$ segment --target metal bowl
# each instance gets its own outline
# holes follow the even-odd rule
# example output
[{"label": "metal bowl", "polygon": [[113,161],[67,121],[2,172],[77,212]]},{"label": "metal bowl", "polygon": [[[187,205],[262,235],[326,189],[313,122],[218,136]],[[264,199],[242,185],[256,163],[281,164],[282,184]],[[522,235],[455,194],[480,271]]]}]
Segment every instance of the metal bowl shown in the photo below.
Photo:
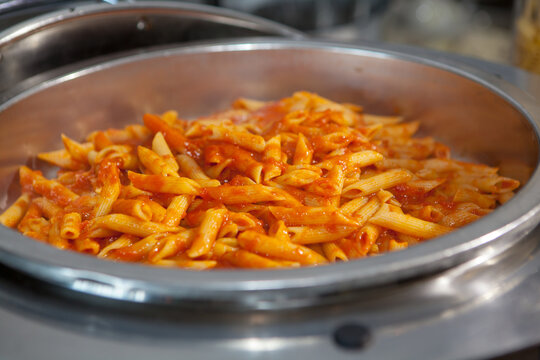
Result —
[{"label": "metal bowl", "polygon": [[540,175],[538,171],[540,109],[528,95],[500,79],[462,66],[454,67],[439,61],[391,51],[379,46],[357,47],[310,41],[276,40],[242,40],[155,51],[114,60],[45,83],[10,99],[0,107],[0,185],[1,203],[4,207],[15,197],[15,167],[29,161],[37,152],[60,148],[59,134],[63,132],[74,138],[81,138],[92,130],[120,126],[139,121],[144,112],[160,112],[176,108],[184,118],[204,114],[226,107],[237,96],[276,100],[299,89],[312,91],[335,100],[362,104],[369,113],[399,114],[422,122],[422,131],[451,146],[455,156],[499,166],[502,174],[517,178],[525,184],[513,199],[484,218],[450,234],[402,251],[354,261],[319,267],[272,271],[254,270],[221,270],[198,272],[110,262],[84,255],[59,250],[21,235],[7,228],[0,228],[0,262],[12,268],[61,287],[96,296],[134,302],[162,304],[169,303],[237,308],[275,309],[339,301],[344,293],[359,293],[413,279],[424,278],[475,258],[481,262],[517,245],[538,222],[540,206]]},{"label": "metal bowl", "polygon": [[65,9],[49,13],[20,23],[0,33],[0,94],[15,87],[30,87],[58,74],[58,68],[68,65],[73,69],[80,68],[103,61],[103,57],[122,56],[129,52],[141,52],[147,49],[204,40],[234,38],[250,36],[275,36],[295,38],[304,38],[300,32],[277,23],[234,11],[208,6],[167,1],[142,1],[134,3],[114,4],[77,4],[73,2],[64,5]]}]

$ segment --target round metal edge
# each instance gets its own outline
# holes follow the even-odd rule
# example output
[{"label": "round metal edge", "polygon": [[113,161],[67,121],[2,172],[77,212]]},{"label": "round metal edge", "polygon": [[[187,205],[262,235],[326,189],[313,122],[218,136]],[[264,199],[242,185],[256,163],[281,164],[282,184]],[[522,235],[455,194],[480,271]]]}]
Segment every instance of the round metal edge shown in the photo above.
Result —
[{"label": "round metal edge", "polygon": [[[61,251],[27,238],[6,228],[0,228],[0,237],[12,239],[8,243],[2,242],[0,257],[4,262],[45,280],[80,291],[102,296],[131,301],[161,301],[165,297],[193,299],[215,296],[217,300],[224,298],[240,298],[247,292],[264,292],[276,290],[306,290],[318,294],[353,287],[359,288],[393,282],[446,268],[465,260],[464,253],[483,247],[501,236],[517,232],[520,236],[538,222],[540,207],[540,192],[536,191],[540,185],[540,175],[537,168],[529,181],[512,200],[485,218],[443,237],[403,251],[346,263],[342,263],[319,267],[289,270],[263,271],[216,270],[208,272],[199,272],[165,269],[129,264],[109,262],[78,254]],[[55,84],[96,71],[130,62],[159,57],[204,52],[292,49],[296,48],[340,52],[417,62],[450,71],[484,85],[515,106],[530,122],[538,140],[540,109],[528,95],[509,84],[475,69],[462,70],[442,62],[372,46],[359,47],[318,41],[299,42],[290,40],[260,40],[223,42],[137,55],[96,66],[44,84],[12,99],[0,107],[0,111],[21,99]],[[24,250],[28,251],[29,243],[36,251],[30,254],[22,252],[21,244],[25,244]],[[102,286],[91,286],[92,282],[113,286],[112,290]],[[88,280],[90,285],[86,286],[81,280]],[[503,226],[493,226],[499,223],[507,224]],[[528,228],[521,231],[522,225]]]}]

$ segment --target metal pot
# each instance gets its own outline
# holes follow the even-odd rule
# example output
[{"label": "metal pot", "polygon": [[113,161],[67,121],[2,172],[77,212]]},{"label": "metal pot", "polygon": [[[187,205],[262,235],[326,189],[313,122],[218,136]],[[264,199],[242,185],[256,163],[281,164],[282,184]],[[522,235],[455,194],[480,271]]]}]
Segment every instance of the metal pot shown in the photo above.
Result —
[{"label": "metal pot", "polygon": [[[0,96],[7,91],[13,93],[40,83],[49,78],[103,61],[104,57],[120,56],[153,48],[183,44],[195,41],[253,36],[273,36],[297,38],[304,38],[300,32],[277,23],[234,11],[201,5],[166,1],[142,1],[134,3],[78,5],[74,2],[68,3],[69,7],[22,22],[0,33]],[[69,70],[60,68],[70,66]]]},{"label": "metal pot", "polygon": [[540,204],[538,161],[540,109],[529,96],[506,82],[464,66],[454,67],[438,61],[372,46],[358,48],[321,42],[278,40],[241,40],[137,54],[97,65],[42,84],[9,100],[0,107],[0,190],[3,205],[10,203],[6,194],[13,194],[14,168],[39,152],[60,147],[59,132],[78,139],[95,129],[120,126],[136,121],[143,113],[179,109],[183,117],[207,113],[222,108],[239,95],[273,100],[303,88],[340,101],[360,103],[370,112],[403,114],[406,118],[421,120],[423,131],[450,145],[455,155],[499,166],[502,174],[520,179],[525,184],[513,199],[483,219],[445,236],[397,253],[321,267],[274,271],[226,271],[192,272],[109,262],[78,254],[61,251],[4,228],[0,229],[0,263],[60,287],[100,297],[125,301],[158,304],[173,303],[185,306],[224,307],[231,309],[277,309],[340,302],[345,298],[363,296],[377,288],[390,288],[401,282],[424,278],[474,259],[478,262],[498,255],[521,242],[529,231],[538,223]]}]

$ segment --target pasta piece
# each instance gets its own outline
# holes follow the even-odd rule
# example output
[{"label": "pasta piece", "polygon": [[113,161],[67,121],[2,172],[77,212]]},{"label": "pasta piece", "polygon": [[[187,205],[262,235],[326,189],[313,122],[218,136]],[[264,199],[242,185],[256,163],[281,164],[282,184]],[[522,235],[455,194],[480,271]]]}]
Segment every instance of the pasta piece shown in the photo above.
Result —
[{"label": "pasta piece", "polygon": [[183,154],[177,156],[178,163],[182,172],[186,174],[190,178],[196,180],[211,180],[203,171],[200,167],[195,160],[188,156]]},{"label": "pasta piece", "polygon": [[142,239],[126,246],[119,248],[110,250],[107,257],[113,259],[128,261],[140,261],[146,259],[151,250],[155,247],[157,243],[161,241],[167,234],[162,234],[158,233],[148,235]]},{"label": "pasta piece", "polygon": [[311,183],[320,177],[319,173],[311,170],[305,169],[300,169],[288,172],[274,179],[274,181],[280,184],[285,185],[300,187]]},{"label": "pasta piece", "polygon": [[344,166],[346,171],[348,171],[351,169],[372,165],[382,160],[383,160],[383,155],[375,151],[371,150],[367,150],[359,152],[351,153],[350,154],[331,157],[316,165],[326,169],[331,169],[338,164]]},{"label": "pasta piece", "polygon": [[164,217],[163,223],[170,226],[178,226],[181,220],[186,216],[187,210],[193,199],[193,197],[188,195],[179,195],[174,197],[166,210],[165,219]]},{"label": "pasta piece", "polygon": [[403,213],[397,208],[390,205],[384,204],[375,215],[371,217],[369,221],[374,224],[405,234],[422,238],[430,238],[443,235],[451,231],[452,228],[422,220]]},{"label": "pasta piece", "polygon": [[88,163],[88,153],[94,149],[93,143],[87,143],[81,144],[71,139],[63,134],[61,134],[62,141],[66,150],[72,158],[76,161],[83,163]]},{"label": "pasta piece", "polygon": [[[119,235],[119,232],[110,229],[104,228],[94,227],[94,228],[86,226],[83,233],[80,237],[89,238],[108,238],[115,237]],[[89,223],[92,224],[92,222]]]},{"label": "pasta piece", "polygon": [[41,211],[42,214],[48,219],[50,219],[61,212],[62,208],[46,198],[42,197],[33,200],[33,203],[38,206]]},{"label": "pasta piece", "polygon": [[229,221],[236,225],[239,231],[244,231],[249,229],[256,230],[262,230],[263,226],[261,221],[252,215],[248,213],[235,213],[233,212],[228,214]]},{"label": "pasta piece", "polygon": [[80,214],[74,212],[72,213],[64,214],[60,232],[61,237],[68,239],[75,239],[79,237],[81,229],[81,218]]},{"label": "pasta piece", "polygon": [[124,199],[128,199],[135,198],[141,196],[151,196],[152,194],[151,192],[145,191],[137,188],[132,185],[126,185],[121,187],[121,189],[119,197]]},{"label": "pasta piece", "polygon": [[377,197],[372,197],[366,204],[357,210],[353,213],[352,217],[358,222],[359,226],[363,226],[379,209],[381,205],[381,200]]},{"label": "pasta piece", "polygon": [[238,250],[238,248],[237,247],[233,247],[216,240],[216,241],[210,254],[208,255],[212,258],[220,258],[227,253],[232,252]]},{"label": "pasta piece", "polygon": [[330,224],[356,226],[357,224],[353,219],[346,216],[336,208],[332,207],[306,207],[288,208],[284,207],[270,206],[269,210],[278,220],[282,220],[287,225],[319,225]]},{"label": "pasta piece", "polygon": [[98,179],[103,185],[100,195],[100,200],[95,212],[95,216],[98,217],[108,214],[111,210],[114,203],[117,199],[120,193],[120,187],[121,187],[119,175],[119,170],[116,164],[112,162],[103,161],[100,165],[98,172]]},{"label": "pasta piece", "polygon": [[406,183],[407,186],[417,192],[421,192],[426,193],[434,189],[444,183],[446,181],[443,179],[434,179],[432,180],[413,180]]},{"label": "pasta piece", "polygon": [[170,267],[175,267],[194,270],[205,270],[214,268],[217,264],[217,261],[212,260],[208,260],[174,259],[164,259],[153,263],[156,265]]},{"label": "pasta piece", "polygon": [[13,228],[17,226],[17,225],[24,216],[28,209],[30,202],[30,194],[23,194],[8,208],[0,215],[0,223],[5,226]]},{"label": "pasta piece", "polygon": [[298,262],[304,265],[315,265],[325,263],[327,262],[325,258],[309,248],[286,241],[272,237],[253,231],[245,231],[238,236],[238,244],[243,248],[249,251],[281,259]]},{"label": "pasta piece", "polygon": [[[205,153],[205,158],[208,163],[212,163],[217,162],[218,164],[224,160],[221,159],[226,158],[228,162],[228,166],[232,167],[252,179],[257,184],[261,182],[261,176],[263,167],[262,163],[256,161],[251,153],[235,145],[224,144],[217,146],[207,146]],[[214,173],[213,177],[217,177]]]},{"label": "pasta piece", "polygon": [[289,227],[289,230],[294,234],[290,241],[295,243],[304,245],[309,244],[328,242],[334,241],[346,237],[355,231],[356,227],[344,226],[327,225],[325,226],[315,226],[293,227]]},{"label": "pasta piece", "polygon": [[[306,187],[306,190],[319,195],[324,196],[340,196],[342,192],[345,180],[343,168],[341,165],[336,165],[327,173],[325,177],[320,178],[314,181]],[[338,204],[334,204],[337,206],[340,204],[338,200]]]},{"label": "pasta piece", "polygon": [[128,171],[128,177],[135,187],[145,191],[174,194],[179,195],[183,194],[190,195],[197,195],[200,187],[194,180],[183,177],[169,177],[158,175],[144,175]]},{"label": "pasta piece", "polygon": [[262,152],[265,147],[265,141],[263,137],[246,132],[234,131],[229,131],[221,126],[208,126],[212,133],[209,138],[215,140],[220,140],[232,143],[248,150],[258,152]]},{"label": "pasta piece", "polygon": [[409,246],[408,245],[406,242],[398,242],[394,239],[391,239],[389,242],[389,251],[397,251],[405,249]]},{"label": "pasta piece", "polygon": [[170,147],[181,153],[190,153],[192,154],[200,152],[199,148],[190,142],[188,140],[178,129],[172,127],[156,115],[148,114],[144,114],[143,119],[144,123],[148,129],[155,133],[160,132],[162,133],[166,141]]},{"label": "pasta piece", "polygon": [[171,126],[174,126],[175,124],[178,120],[178,114],[177,112],[173,110],[169,110],[161,115],[161,119]]},{"label": "pasta piece", "polygon": [[225,219],[227,212],[225,209],[212,209],[207,211],[197,233],[192,245],[187,253],[190,258],[196,258],[200,256],[205,255],[210,251],[222,224]]},{"label": "pasta piece", "polygon": [[162,224],[147,221],[143,221],[127,215],[121,214],[113,214],[104,216],[95,219],[93,225],[95,227],[103,227],[111,230],[142,237],[157,233],[173,232],[178,232],[182,229],[178,227],[173,227]]},{"label": "pasta piece", "polygon": [[289,234],[289,230],[283,221],[279,220],[279,221],[273,223],[269,230],[268,231],[268,235],[284,241],[289,241],[290,239]]},{"label": "pasta piece", "polygon": [[331,262],[335,262],[337,260],[347,261],[348,259],[347,255],[336,244],[332,242],[327,242],[329,243],[324,243],[322,244],[322,248],[326,258]]},{"label": "pasta piece", "polygon": [[60,150],[38,154],[38,158],[51,164],[59,167],[71,170],[76,170],[84,168],[84,164],[80,162],[75,160],[65,149]]},{"label": "pasta piece", "polygon": [[92,255],[96,255],[99,253],[100,249],[100,245],[96,240],[89,238],[76,238],[74,241],[74,246],[76,251]]},{"label": "pasta piece", "polygon": [[175,168],[157,154],[151,150],[142,146],[138,146],[137,149],[140,162],[152,173],[158,175],[171,176],[175,177],[179,177],[178,173],[177,173]]},{"label": "pasta piece", "polygon": [[33,190],[37,193],[47,198],[56,204],[61,207],[65,206],[78,197],[78,195],[56,181],[46,179],[37,172],[35,172],[22,165],[21,170],[21,179],[23,182],[25,178],[29,178],[32,184]]},{"label": "pasta piece", "polygon": [[372,176],[368,178],[362,179],[355,183],[346,187],[343,191],[342,197],[352,198],[360,196],[365,196],[375,192],[381,189],[387,189],[406,182],[412,179],[412,174],[408,171],[399,169],[397,170],[390,170],[380,174]]},{"label": "pasta piece", "polygon": [[487,195],[478,193],[478,192],[463,188],[459,188],[456,192],[454,196],[453,201],[458,203],[467,202],[472,202],[478,205],[482,208],[494,208],[496,203],[495,196],[491,195]]},{"label": "pasta piece", "polygon": [[379,226],[371,224],[367,224],[361,228],[358,232],[356,236],[356,240],[359,244],[359,248],[360,256],[366,256],[372,247],[376,244],[376,240],[377,240],[381,232],[381,228]]},{"label": "pasta piece", "polygon": [[461,210],[457,210],[445,216],[444,215],[440,221],[441,225],[449,227],[461,227],[474,221],[478,220],[481,217],[468,211]]},{"label": "pasta piece", "polygon": [[418,130],[419,126],[419,122],[417,121],[410,122],[401,124],[394,124],[383,127],[377,134],[375,138],[385,138],[389,137],[394,138],[409,138]]},{"label": "pasta piece", "polygon": [[263,163],[264,180],[268,181],[282,174],[282,165],[281,159],[282,155],[281,148],[281,135],[277,135],[266,141],[263,158],[264,164]]},{"label": "pasta piece", "polygon": [[[152,209],[148,203],[142,200],[132,199],[119,199],[114,202],[111,210],[115,213],[119,213],[131,216],[144,221],[148,221],[152,220],[152,216],[153,214]],[[176,226],[179,224],[171,225],[172,226]]]},{"label": "pasta piece", "polygon": [[206,188],[205,191],[208,197],[226,204],[233,204],[254,203],[272,201],[286,200],[286,197],[281,194],[278,190],[264,185],[257,184],[255,185],[234,186],[228,185],[224,185],[217,187]]},{"label": "pasta piece", "polygon": [[417,172],[425,167],[423,165],[420,161],[412,159],[385,158],[381,160],[374,164],[380,169],[385,170],[399,168],[403,168],[413,172]]},{"label": "pasta piece", "polygon": [[245,250],[240,249],[235,251],[229,252],[223,255],[222,258],[225,261],[236,267],[247,268],[279,268],[284,266],[278,262]]},{"label": "pasta piece", "polygon": [[133,147],[129,145],[111,145],[104,148],[97,153],[90,151],[88,154],[88,161],[92,164],[96,165],[102,163],[106,159],[111,163],[115,163],[119,168],[124,169],[137,169],[139,165],[139,162],[136,156],[132,153]]},{"label": "pasta piece", "polygon": [[174,157],[162,133],[161,132],[157,132],[154,137],[152,141],[152,150],[164,160],[168,165],[175,173],[179,170],[179,166]]},{"label": "pasta piece", "polygon": [[313,155],[313,151],[311,147],[308,143],[306,137],[300,132],[297,142],[293,160],[293,164],[296,165],[307,164],[311,164],[312,159]]},{"label": "pasta piece", "polygon": [[358,210],[365,205],[366,205],[369,200],[369,198],[365,197],[360,197],[349,201],[342,205],[340,209],[343,214],[350,216],[350,215]]},{"label": "pasta piece", "polygon": [[140,199],[144,199],[143,201],[148,205],[151,210],[152,216],[151,221],[156,222],[163,222],[166,216],[166,208],[165,208],[158,203],[154,201],[147,198],[140,197]]},{"label": "pasta piece", "polygon": [[69,242],[61,236],[61,226],[62,218],[58,216],[55,216],[49,220],[51,225],[49,229],[48,239],[48,243],[58,248],[63,249],[68,249],[70,246]]},{"label": "pasta piece", "polygon": [[177,234],[169,235],[163,238],[161,242],[162,246],[157,246],[149,252],[148,259],[151,263],[157,263],[162,260],[166,258],[173,257],[179,253],[184,251],[189,248],[192,244],[194,240],[196,233],[195,229],[189,229],[184,231]]},{"label": "pasta piece", "polygon": [[107,257],[109,252],[113,250],[122,248],[130,246],[136,239],[137,238],[132,235],[124,234],[123,235],[102,249],[100,251],[97,255],[97,257],[103,258]]},{"label": "pasta piece", "polygon": [[47,227],[41,226],[37,229],[35,227],[36,221],[39,225],[39,223],[43,223],[48,224],[48,221],[42,217],[42,213],[38,206],[33,202],[31,202],[28,207],[27,211],[19,222],[18,221],[17,230],[23,233],[28,232],[37,232],[42,229],[45,233],[44,233],[43,241],[48,237],[49,229],[47,225]]},{"label": "pasta piece", "polygon": [[440,209],[434,206],[430,205],[425,205],[419,212],[419,213],[418,217],[424,220],[432,222],[439,223],[445,215],[444,214]]}]

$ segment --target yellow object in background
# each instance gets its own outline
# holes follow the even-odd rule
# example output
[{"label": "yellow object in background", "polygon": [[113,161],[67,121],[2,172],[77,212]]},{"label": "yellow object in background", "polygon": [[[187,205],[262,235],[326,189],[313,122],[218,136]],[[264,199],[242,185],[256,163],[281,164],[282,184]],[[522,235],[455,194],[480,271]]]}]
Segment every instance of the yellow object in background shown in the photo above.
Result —
[{"label": "yellow object in background", "polygon": [[514,64],[526,70],[540,74],[540,1],[536,0],[523,0],[517,3],[515,24],[514,47]]}]

